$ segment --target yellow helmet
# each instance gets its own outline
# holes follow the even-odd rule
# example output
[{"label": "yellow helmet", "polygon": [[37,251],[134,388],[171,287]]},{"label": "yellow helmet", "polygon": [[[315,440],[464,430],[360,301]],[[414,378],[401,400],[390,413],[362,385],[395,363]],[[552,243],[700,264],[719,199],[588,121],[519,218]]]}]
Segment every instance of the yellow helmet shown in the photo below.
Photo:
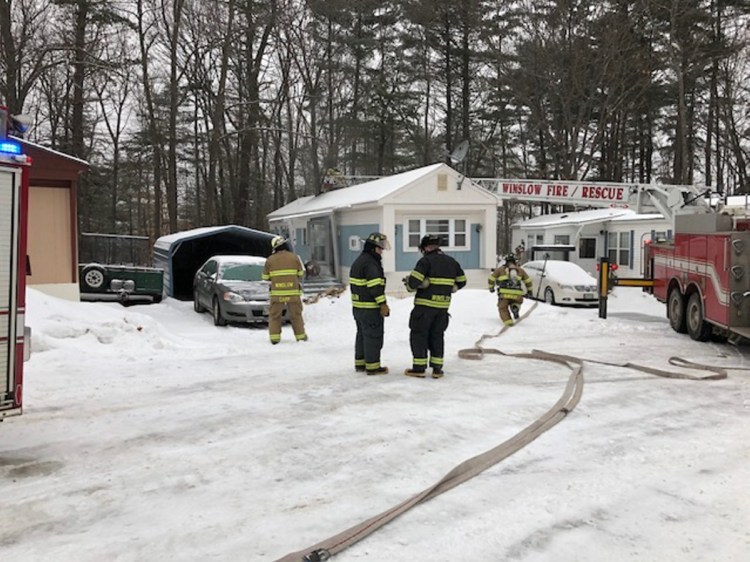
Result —
[{"label": "yellow helmet", "polygon": [[282,236],[278,235],[274,237],[273,237],[271,241],[271,244],[272,252],[275,252],[285,244],[287,243],[287,240]]}]

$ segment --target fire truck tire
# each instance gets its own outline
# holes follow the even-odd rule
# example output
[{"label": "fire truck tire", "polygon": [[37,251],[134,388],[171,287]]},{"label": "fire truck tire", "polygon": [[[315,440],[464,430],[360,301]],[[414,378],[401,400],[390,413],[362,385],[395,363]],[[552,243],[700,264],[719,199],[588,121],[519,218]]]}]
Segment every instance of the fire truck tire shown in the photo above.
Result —
[{"label": "fire truck tire", "polygon": [[223,317],[221,311],[219,301],[217,297],[214,297],[213,301],[212,312],[213,320],[215,326],[227,326],[227,321]]},{"label": "fire truck tire", "polygon": [[687,333],[685,302],[685,300],[679,288],[675,288],[669,293],[668,304],[668,313],[670,325],[672,329],[679,333]]},{"label": "fire truck tire", "polygon": [[97,290],[102,288],[105,282],[105,270],[103,267],[96,265],[88,265],[81,270],[82,284],[88,289],[93,290]]},{"label": "fire truck tire", "polygon": [[700,294],[696,292],[691,295],[688,301],[686,312],[686,321],[688,333],[693,340],[700,341],[706,341],[710,338],[712,331],[712,326],[704,320],[704,316],[702,300]]}]

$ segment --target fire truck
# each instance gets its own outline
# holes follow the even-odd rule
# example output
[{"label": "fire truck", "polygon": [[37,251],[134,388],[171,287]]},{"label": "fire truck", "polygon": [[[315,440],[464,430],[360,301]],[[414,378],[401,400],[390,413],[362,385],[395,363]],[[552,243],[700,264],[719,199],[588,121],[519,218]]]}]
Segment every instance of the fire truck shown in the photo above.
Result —
[{"label": "fire truck", "polygon": [[736,342],[743,338],[750,339],[750,218],[745,211],[733,213],[730,207],[720,208],[711,204],[707,189],[693,186],[553,181],[481,179],[476,181],[503,199],[584,206],[633,208],[638,213],[658,212],[673,224],[673,237],[669,241],[648,243],[644,247],[645,275],[640,285],[666,305],[666,311],[671,327],[677,332],[686,333],[695,340],[705,341],[712,337]]},{"label": "fire truck", "polygon": [[694,340],[705,341],[712,337],[736,342],[743,338],[750,339],[750,219],[743,215],[734,215],[728,211],[716,212],[693,216],[676,215],[674,240],[647,246],[647,264],[646,275],[654,279],[653,293],[656,298],[667,304],[667,315],[674,331],[688,334]]},{"label": "fire truck", "polygon": [[6,108],[0,106],[0,363],[4,371],[0,378],[0,421],[7,417],[20,414],[22,408],[23,386],[25,286],[26,268],[26,220],[27,214],[30,158],[23,154],[21,144],[7,136],[9,118]]}]

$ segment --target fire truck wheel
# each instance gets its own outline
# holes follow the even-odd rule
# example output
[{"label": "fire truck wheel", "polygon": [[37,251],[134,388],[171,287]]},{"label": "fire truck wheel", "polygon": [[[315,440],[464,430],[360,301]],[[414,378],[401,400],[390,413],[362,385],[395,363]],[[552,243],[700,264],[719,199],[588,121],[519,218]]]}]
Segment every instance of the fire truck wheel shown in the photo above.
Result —
[{"label": "fire truck wheel", "polygon": [[686,312],[686,321],[688,333],[693,340],[700,341],[706,341],[710,338],[712,331],[712,326],[704,320],[703,306],[700,294],[696,292],[691,295],[688,301]]},{"label": "fire truck wheel", "polygon": [[670,325],[672,329],[679,333],[686,333],[687,331],[685,309],[685,300],[679,288],[675,288],[669,293],[668,302],[668,313]]},{"label": "fire truck wheel", "polygon": [[214,324],[216,326],[226,326],[227,322],[222,315],[218,298],[214,297],[213,301],[212,312]]},{"label": "fire truck wheel", "polygon": [[103,267],[96,265],[89,265],[84,267],[81,273],[83,285],[87,288],[93,290],[97,290],[103,287],[105,280],[105,271]]}]

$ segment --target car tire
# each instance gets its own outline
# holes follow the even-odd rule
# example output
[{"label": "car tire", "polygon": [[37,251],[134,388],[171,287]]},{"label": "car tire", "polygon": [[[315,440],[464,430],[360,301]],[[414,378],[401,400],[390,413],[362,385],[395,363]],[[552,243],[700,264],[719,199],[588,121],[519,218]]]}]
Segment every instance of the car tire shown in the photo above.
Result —
[{"label": "car tire", "polygon": [[667,309],[670,325],[675,332],[682,333],[687,333],[685,300],[683,295],[678,287],[674,287],[669,293]]},{"label": "car tire", "polygon": [[227,326],[227,321],[223,318],[218,298],[214,297],[213,301],[212,312],[213,320],[215,326]]},{"label": "car tire", "polygon": [[193,297],[194,295],[194,301],[193,299],[194,307],[194,311],[197,313],[202,313],[206,310],[205,309],[200,303],[198,299],[198,296],[197,291],[194,290]]},{"label": "car tire", "polygon": [[96,265],[88,265],[83,268],[81,274],[81,281],[85,288],[94,291],[102,289],[105,283],[106,270],[102,266]]},{"label": "car tire", "polygon": [[686,309],[686,321],[688,333],[693,340],[705,342],[710,338],[713,330],[711,324],[707,323],[704,316],[702,299],[700,293],[696,292],[690,296]]},{"label": "car tire", "polygon": [[555,296],[553,291],[551,287],[547,287],[544,292],[544,299],[546,303],[553,305],[556,303],[555,300]]}]

